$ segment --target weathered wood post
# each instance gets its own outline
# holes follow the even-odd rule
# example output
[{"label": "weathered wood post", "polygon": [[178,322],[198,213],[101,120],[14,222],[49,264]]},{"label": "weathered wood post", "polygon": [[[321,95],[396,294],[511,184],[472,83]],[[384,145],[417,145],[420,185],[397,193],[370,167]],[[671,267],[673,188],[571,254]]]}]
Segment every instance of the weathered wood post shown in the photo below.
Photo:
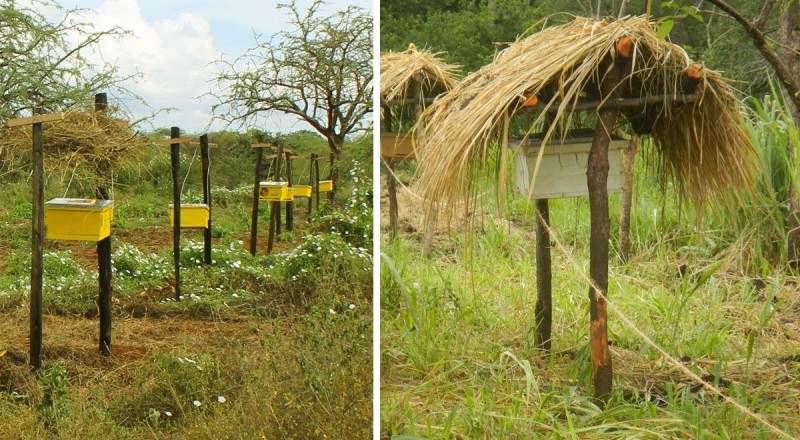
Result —
[{"label": "weathered wood post", "polygon": [[[610,227],[607,184],[609,168],[608,149],[619,113],[619,108],[600,108],[591,147],[588,158],[587,175],[590,209],[590,278],[593,284],[589,288],[590,310],[590,348],[593,367],[594,397],[604,404],[612,390],[612,362],[608,344],[607,321],[607,308],[605,297],[608,291],[609,231]],[[618,93],[617,86],[621,77],[619,66],[614,64],[600,86],[602,98],[616,97]]]},{"label": "weathered wood post", "polygon": [[[99,349],[102,355],[106,356],[110,355],[112,323],[111,301],[112,297],[112,288],[111,284],[112,276],[111,241],[110,235],[97,242],[96,247],[98,262],[98,271],[99,293],[98,297],[99,323]],[[110,166],[107,162],[98,166],[100,182],[96,190],[96,195],[99,200],[109,200],[109,193],[106,185]],[[98,92],[95,96],[95,112],[105,112],[107,108],[107,94]]]},{"label": "weathered wood post", "polygon": [[[175,300],[179,301],[181,297],[180,262],[180,241],[181,219],[180,182],[179,174],[180,164],[180,144],[176,141],[170,144],[171,158],[171,168],[173,183],[173,253],[174,267],[175,289]],[[177,139],[181,136],[179,127],[171,127],[171,139]]]},{"label": "weathered wood post", "polygon": [[[387,169],[387,182],[386,186],[388,198],[389,220],[390,240],[394,240],[398,233],[399,214],[398,210],[397,191],[396,187],[397,183],[393,158],[383,159]],[[393,114],[389,105],[383,105],[384,125],[384,130],[389,133],[393,132]]]},{"label": "weathered wood post", "polygon": [[260,134],[257,139],[257,143],[251,145],[256,151],[256,159],[252,209],[250,247],[250,252],[252,255],[256,255],[257,243],[258,221],[259,199],[261,175],[263,164],[263,154],[264,148],[272,145],[263,143],[263,138]]},{"label": "weathered wood post", "polygon": [[[271,254],[276,240],[276,236],[280,234],[280,201],[270,201],[270,222],[268,238],[267,254]],[[273,160],[275,165],[273,176],[274,181],[278,182],[280,178],[280,170],[282,163],[281,157],[283,153],[283,148],[279,145]]]},{"label": "weathered wood post", "polygon": [[43,308],[42,303],[43,269],[44,211],[44,169],[43,146],[43,123],[64,119],[64,113],[56,113],[41,115],[37,109],[31,117],[12,119],[7,122],[8,127],[27,125],[32,125],[32,189],[33,197],[31,247],[31,272],[30,329],[30,343],[29,350],[31,366],[38,371],[41,367],[42,331]]},{"label": "weathered wood post", "polygon": [[212,264],[212,217],[211,196],[210,173],[210,154],[209,149],[208,134],[203,134],[199,139],[200,143],[202,168],[203,192],[203,202],[208,208],[209,215],[207,227],[204,230],[204,260],[205,264]]},{"label": "weathered wood post", "polygon": [[315,202],[315,209],[319,209],[320,198],[319,185],[320,178],[319,161],[319,156],[315,153],[313,153],[312,158],[312,167],[314,171],[314,178],[313,183],[314,189],[313,189],[316,201]]},{"label": "weathered wood post", "polygon": [[43,129],[42,122],[32,124],[33,155],[32,185],[33,195],[32,238],[31,273],[30,329],[30,358],[32,367],[37,370],[41,368],[42,324],[43,307],[42,302],[43,274],[44,206],[43,136]]},{"label": "weathered wood post", "polygon": [[308,198],[307,205],[307,209],[308,215],[307,222],[311,223],[311,217],[313,201],[314,196],[318,197],[317,193],[318,187],[315,186],[314,171],[314,164],[316,160],[316,153],[311,153],[309,161],[309,184],[312,188],[312,195]]},{"label": "weathered wood post", "polygon": [[335,162],[336,156],[334,152],[330,152],[329,157],[329,173],[328,180],[331,180],[333,183],[333,189],[328,194],[328,200],[333,201],[338,182],[337,183],[338,177],[338,173],[335,172]]},{"label": "weathered wood post", "polygon": [[[286,172],[288,187],[292,188],[293,183],[292,180],[292,152],[288,148],[285,152]],[[293,231],[293,214],[294,206],[293,199],[286,202],[286,227],[287,231]]]},{"label": "weathered wood post", "polygon": [[549,199],[535,199],[536,215],[536,273],[537,299],[534,312],[535,322],[535,343],[536,347],[543,350],[550,351],[551,347],[552,315],[552,286],[551,241],[549,230],[550,223],[549,214]]}]

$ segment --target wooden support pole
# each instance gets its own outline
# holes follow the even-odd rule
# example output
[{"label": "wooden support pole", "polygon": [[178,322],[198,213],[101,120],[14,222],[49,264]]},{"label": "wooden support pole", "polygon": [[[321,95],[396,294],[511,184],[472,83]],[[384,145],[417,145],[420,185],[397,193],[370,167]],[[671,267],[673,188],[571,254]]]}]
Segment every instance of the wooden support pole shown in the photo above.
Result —
[{"label": "wooden support pole", "polygon": [[43,143],[43,131],[42,122],[33,123],[32,130],[33,158],[32,183],[33,201],[31,271],[30,330],[30,358],[31,366],[36,370],[41,369],[42,329],[43,310],[42,301],[43,275],[44,208]]},{"label": "wooden support pole", "polygon": [[250,244],[250,252],[252,255],[256,255],[257,243],[258,219],[259,199],[261,172],[263,157],[263,148],[256,148],[256,157],[255,174],[253,196]]},{"label": "wooden support pole", "polygon": [[[272,206],[276,214],[274,217],[275,221],[276,235],[276,240],[280,242],[280,237],[279,237],[282,232],[281,203],[279,202],[272,202]],[[276,166],[274,170],[274,181],[276,182],[281,181],[281,170],[283,166],[283,158],[284,150],[282,146],[279,146],[276,155]]]},{"label": "wooden support pole", "polygon": [[[287,231],[293,231],[293,216],[294,204],[291,200],[286,202],[286,227]],[[293,184],[292,179],[292,160],[291,162],[292,155],[290,151],[285,151],[286,172],[287,182],[289,187],[291,188]]]},{"label": "wooden support pole", "polygon": [[316,197],[316,204],[315,209],[319,209],[320,196],[319,187],[320,176],[319,163],[319,159],[318,155],[314,154],[314,160],[312,165],[314,168],[315,172],[314,189],[314,193]]},{"label": "wooden support pole", "polygon": [[316,153],[311,153],[310,157],[309,166],[309,185],[312,187],[313,193],[308,199],[307,204],[307,222],[311,223],[311,216],[313,203],[313,199],[317,194],[317,188],[314,183],[314,165],[315,161]]},{"label": "wooden support pole", "polygon": [[550,224],[548,199],[538,199],[535,201],[536,213],[536,273],[537,301],[535,307],[535,343],[537,348],[547,351],[551,349],[552,314],[552,299],[551,240],[548,229]]},{"label": "wooden support pole", "polygon": [[[607,321],[607,308],[605,297],[608,291],[609,231],[610,227],[607,184],[609,168],[608,148],[619,114],[619,109],[602,107],[599,111],[599,117],[595,129],[592,143],[588,158],[587,175],[590,209],[590,275],[593,285],[589,287],[590,311],[590,346],[593,369],[594,396],[602,406],[608,400],[612,387],[612,362],[608,344]],[[618,66],[613,67],[601,85],[603,95],[607,96],[618,91],[617,85],[621,76]]]},{"label": "wooden support pole", "polygon": [[[99,351],[104,356],[110,355],[111,344],[112,318],[111,304],[112,300],[112,262],[111,237],[109,236],[97,242],[96,247],[98,262],[98,275],[99,291],[98,300],[99,322]],[[97,165],[98,176],[100,180],[96,190],[96,197],[101,200],[109,200],[108,184],[110,179],[110,164],[106,159]],[[95,97],[95,104],[94,111],[99,112],[107,111],[108,102],[106,93],[97,93]]]},{"label": "wooden support pole", "polygon": [[112,268],[111,245],[111,237],[109,236],[97,242],[98,270],[98,277],[100,289],[98,299],[98,306],[100,318],[99,343],[99,349],[102,355],[106,356],[110,355],[111,343],[112,319],[111,303],[112,295]]},{"label": "wooden support pole", "polygon": [[331,180],[333,184],[333,190],[329,192],[327,197],[329,201],[333,201],[338,182],[336,182],[338,173],[335,172],[335,156],[334,152],[330,152],[329,157],[329,171],[328,180]]},{"label": "wooden support pole", "polygon": [[[179,173],[180,163],[180,143],[171,143],[171,167],[173,183],[173,211],[174,215],[173,236],[173,253],[174,265],[175,287],[175,298],[177,302],[181,299],[180,262],[180,232],[181,216],[180,183]],[[177,127],[171,127],[171,138],[176,139],[180,137],[180,129]]]},{"label": "wooden support pole", "polygon": [[201,157],[202,167],[203,193],[203,203],[209,208],[209,216],[208,223],[204,231],[204,263],[208,265],[212,264],[212,206],[211,195],[210,172],[210,154],[209,150],[210,146],[207,134],[203,134],[200,138]]},{"label": "wooden support pole", "polygon": [[397,194],[397,180],[395,176],[395,171],[394,160],[388,159],[385,161],[387,169],[387,185],[389,217],[390,240],[394,240],[398,236],[399,222],[399,214]]}]

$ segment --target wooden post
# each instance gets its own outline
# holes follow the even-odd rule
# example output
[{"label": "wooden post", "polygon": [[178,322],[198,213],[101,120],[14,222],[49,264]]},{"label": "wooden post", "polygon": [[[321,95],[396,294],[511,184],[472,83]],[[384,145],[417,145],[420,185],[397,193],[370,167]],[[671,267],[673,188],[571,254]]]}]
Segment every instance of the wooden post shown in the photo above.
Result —
[{"label": "wooden post", "polygon": [[98,306],[100,318],[99,349],[102,355],[107,356],[110,354],[111,342],[112,320],[111,302],[112,296],[112,287],[111,283],[112,277],[111,236],[108,236],[97,242],[98,268],[98,277],[100,289],[98,299]]},{"label": "wooden post", "polygon": [[552,312],[552,301],[551,240],[548,229],[550,224],[549,213],[549,199],[538,199],[535,201],[536,211],[536,272],[537,300],[535,308],[535,343],[537,348],[547,351],[551,350]]},{"label": "wooden post", "polygon": [[203,189],[203,203],[206,204],[209,210],[209,217],[207,226],[204,230],[204,262],[209,266],[212,262],[212,219],[210,173],[210,159],[208,135],[204,134],[199,138],[201,151]]},{"label": "wooden post", "polygon": [[314,182],[314,164],[316,160],[316,153],[311,153],[310,157],[309,168],[309,184],[312,188],[313,193],[309,198],[308,196],[307,207],[308,215],[307,222],[311,223],[311,217],[313,201],[313,197],[317,194],[317,188]]},{"label": "wooden post", "polygon": [[313,166],[315,171],[314,188],[314,193],[316,197],[316,204],[315,209],[319,209],[320,196],[319,189],[320,174],[319,167],[319,158],[317,154],[314,154],[314,158],[312,166]]},{"label": "wooden post", "polygon": [[[180,180],[179,176],[180,160],[179,154],[180,148],[180,143],[170,143],[171,151],[171,167],[173,183],[173,211],[174,215],[173,236],[173,249],[174,265],[175,287],[175,298],[177,302],[181,299],[180,260],[180,227],[181,221]],[[171,127],[171,139],[180,138],[180,129],[177,127]]]},{"label": "wooden post", "polygon": [[[96,198],[103,200],[109,200],[109,193],[107,185],[110,174],[110,162],[106,159],[101,159],[99,163],[96,164],[96,170],[100,181],[96,189]],[[106,93],[97,93],[95,96],[95,101],[94,110],[97,112],[104,112],[107,110],[108,102]]]},{"label": "wooden post", "polygon": [[329,173],[328,180],[331,180],[333,183],[333,190],[328,193],[328,200],[333,201],[334,199],[335,191],[337,187],[337,183],[336,181],[338,176],[335,175],[339,173],[334,173],[335,161],[335,156],[334,152],[330,152],[329,157]]},{"label": "wooden post", "polygon": [[256,148],[256,160],[254,184],[251,226],[250,248],[250,252],[252,255],[256,255],[258,221],[259,198],[261,173],[263,157],[263,148]]},{"label": "wooden post", "polygon": [[[293,231],[293,201],[286,201],[286,227],[287,231]],[[287,182],[289,187],[292,188],[292,169],[291,152],[285,152],[286,170]]]},{"label": "wooden post", "polygon": [[[273,217],[275,221],[275,225],[276,231],[277,241],[281,241],[279,237],[282,232],[281,206],[281,202],[272,202],[272,208],[275,213]],[[281,169],[283,165],[283,155],[284,151],[282,146],[279,146],[276,153],[276,166],[274,170],[273,178],[275,182],[281,181]]]},{"label": "wooden post", "polygon": [[386,159],[387,175],[387,184],[389,217],[390,239],[393,240],[397,237],[399,226],[399,216],[397,194],[397,181],[395,174],[394,159]]},{"label": "wooden post", "polygon": [[[594,396],[602,406],[610,395],[612,385],[612,363],[608,345],[607,324],[607,308],[605,297],[608,292],[609,231],[610,227],[607,185],[609,167],[608,148],[619,113],[619,109],[600,108],[599,114],[588,159],[587,175],[590,209],[590,278],[594,286],[589,287],[590,311],[590,346],[593,369]],[[620,77],[619,66],[614,66],[601,85],[602,96],[606,97],[618,93],[617,85]]]},{"label": "wooden post", "polygon": [[[280,234],[280,201],[272,201],[270,204],[270,221],[268,237],[267,254],[271,254],[276,240],[276,235]],[[282,163],[281,158],[283,151],[282,147],[279,146],[274,158],[274,165],[273,178],[275,182],[279,181],[280,175],[280,168]]]},{"label": "wooden post", "polygon": [[42,327],[42,320],[43,310],[42,303],[43,269],[44,212],[43,130],[42,122],[32,124],[33,159],[32,181],[33,201],[32,234],[31,275],[30,326],[30,358],[31,366],[36,370],[41,369]]},{"label": "wooden post", "polygon": [[[110,356],[112,323],[111,303],[112,299],[112,282],[111,237],[109,236],[97,242],[96,247],[98,262],[98,273],[99,291],[98,300],[99,322],[99,351],[104,356]],[[100,200],[109,200],[108,179],[110,172],[110,164],[104,160],[97,167],[98,175],[100,181],[96,189],[96,197]],[[95,112],[105,112],[108,104],[106,93],[97,93],[95,97]]]}]

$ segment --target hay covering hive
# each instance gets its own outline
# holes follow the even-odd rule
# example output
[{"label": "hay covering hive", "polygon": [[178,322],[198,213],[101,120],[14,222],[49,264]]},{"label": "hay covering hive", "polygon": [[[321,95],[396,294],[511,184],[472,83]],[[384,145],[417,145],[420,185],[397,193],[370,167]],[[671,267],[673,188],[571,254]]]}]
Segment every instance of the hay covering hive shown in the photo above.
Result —
[{"label": "hay covering hive", "polygon": [[[81,109],[67,111],[63,120],[43,124],[43,147],[45,158],[45,168],[52,173],[84,166],[101,178],[101,174],[109,168],[122,165],[127,161],[136,161],[130,152],[139,151],[148,145],[149,141],[144,135],[133,131],[125,120],[118,118],[118,111],[109,108],[107,113]],[[24,166],[31,158],[32,125],[12,127],[4,126],[0,131],[0,151],[5,167],[9,169]]]},{"label": "hay covering hive", "polygon": [[[572,123],[574,105],[581,99],[602,100],[608,96],[599,96],[598,85],[608,70],[609,62],[617,57],[616,42],[630,36],[634,44],[630,60],[630,72],[620,84],[627,89],[626,97],[644,97],[658,95],[673,97],[684,94],[685,72],[689,68],[701,74],[691,91],[696,95],[695,101],[681,105],[665,104],[640,110],[649,115],[648,130],[652,132],[657,165],[664,176],[673,178],[681,195],[689,195],[697,204],[714,197],[728,198],[737,196],[752,185],[751,168],[754,150],[742,126],[740,103],[727,82],[720,74],[692,61],[682,48],[658,37],[653,23],[642,17],[627,17],[613,21],[581,18],[522,37],[498,54],[493,62],[467,77],[425,110],[417,127],[417,153],[420,164],[419,189],[426,202],[427,217],[441,210],[449,218],[459,198],[469,195],[477,165],[485,165],[490,151],[507,132],[506,116],[519,110],[530,95],[536,95],[544,109],[556,110],[545,136],[545,143],[558,144],[554,133]],[[546,115],[542,110],[531,126],[543,126]],[[637,112],[627,111],[629,118]]]},{"label": "hay covering hive", "polygon": [[446,63],[441,59],[441,53],[433,53],[424,49],[420,50],[414,44],[410,44],[408,50],[401,52],[391,52],[381,55],[380,62],[380,95],[386,104],[392,105],[393,101],[412,98],[409,86],[415,82],[420,82],[422,89],[420,96],[435,96],[453,88],[456,83],[455,77],[459,66]]}]

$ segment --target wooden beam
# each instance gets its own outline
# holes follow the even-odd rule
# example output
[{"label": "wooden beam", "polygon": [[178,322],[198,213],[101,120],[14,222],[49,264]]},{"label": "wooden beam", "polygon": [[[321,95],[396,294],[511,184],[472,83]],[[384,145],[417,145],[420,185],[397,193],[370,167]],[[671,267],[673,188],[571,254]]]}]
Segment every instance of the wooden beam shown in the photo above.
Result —
[{"label": "wooden beam", "polygon": [[7,127],[12,127],[35,124],[36,123],[52,122],[54,121],[63,120],[65,116],[65,112],[58,112],[49,114],[35,115],[30,117],[26,117],[22,118],[12,119],[7,122]]},{"label": "wooden beam", "polygon": [[174,138],[157,140],[155,144],[162,145],[184,144],[188,144],[192,142],[192,138],[190,137],[176,137]]},{"label": "wooden beam", "polygon": [[[187,145],[187,146],[192,147],[200,147],[202,146],[201,142],[189,142]],[[216,143],[209,143],[208,146],[210,148],[218,148],[218,144]]]},{"label": "wooden beam", "polygon": [[275,148],[276,146],[272,143],[263,143],[259,142],[261,143],[257,143],[251,144],[252,149],[253,148]]},{"label": "wooden beam", "polygon": [[566,110],[573,111],[581,111],[603,109],[619,109],[637,107],[646,105],[659,104],[668,102],[672,104],[683,104],[693,102],[698,95],[692,94],[687,95],[653,95],[636,98],[612,98],[608,99],[604,102],[600,101],[580,101],[574,105],[561,102],[556,102],[548,107],[548,103],[544,102],[540,102],[533,106],[521,108],[524,111],[530,113],[539,113],[545,111],[548,113],[554,113],[558,111],[561,105],[567,105]]}]

